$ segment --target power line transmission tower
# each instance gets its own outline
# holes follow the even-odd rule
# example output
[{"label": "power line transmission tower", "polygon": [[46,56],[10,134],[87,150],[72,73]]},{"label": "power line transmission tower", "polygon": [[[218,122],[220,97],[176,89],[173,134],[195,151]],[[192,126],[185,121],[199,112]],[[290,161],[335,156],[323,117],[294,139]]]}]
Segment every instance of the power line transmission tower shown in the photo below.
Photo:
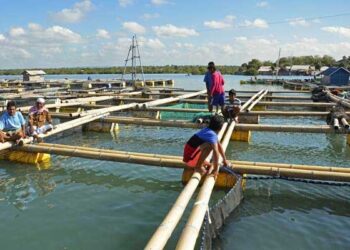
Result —
[{"label": "power line transmission tower", "polygon": [[135,34],[132,38],[132,42],[129,48],[128,54],[126,59],[125,60],[125,64],[123,73],[122,78],[123,81],[124,79],[124,75],[125,77],[128,66],[128,62],[131,61],[131,73],[130,71],[132,81],[136,81],[137,79],[137,59],[139,62],[139,66],[141,70],[142,78],[143,82],[145,80],[144,77],[144,73],[140,54],[139,47],[136,35]]}]

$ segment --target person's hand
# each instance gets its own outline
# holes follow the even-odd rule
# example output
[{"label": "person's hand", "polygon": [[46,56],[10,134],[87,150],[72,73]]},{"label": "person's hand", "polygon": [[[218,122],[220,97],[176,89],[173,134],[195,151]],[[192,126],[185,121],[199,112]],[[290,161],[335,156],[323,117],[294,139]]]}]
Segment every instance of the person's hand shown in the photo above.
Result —
[{"label": "person's hand", "polygon": [[216,179],[218,175],[218,171],[219,173],[218,168],[219,167],[215,167],[213,166],[208,170],[207,175],[211,175],[212,176]]},{"label": "person's hand", "polygon": [[6,142],[5,141],[4,137],[1,131],[0,134],[0,142],[2,143]]},{"label": "person's hand", "polygon": [[223,163],[224,166],[231,166],[231,162],[230,162],[226,160],[224,160]]}]

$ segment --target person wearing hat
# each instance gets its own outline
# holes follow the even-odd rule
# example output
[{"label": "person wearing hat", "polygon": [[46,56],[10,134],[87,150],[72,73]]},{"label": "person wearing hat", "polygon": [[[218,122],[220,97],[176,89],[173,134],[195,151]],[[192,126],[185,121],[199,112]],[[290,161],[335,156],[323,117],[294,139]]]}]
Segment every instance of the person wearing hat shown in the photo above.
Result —
[{"label": "person wearing hat", "polygon": [[7,111],[2,114],[0,118],[0,142],[3,143],[6,141],[15,141],[17,144],[21,139],[26,137],[25,128],[25,120],[21,112],[17,111],[16,110],[16,103],[13,101],[9,101],[7,104]]},{"label": "person wearing hat", "polygon": [[30,108],[28,118],[28,126],[29,134],[36,138],[38,138],[38,134],[43,134],[53,129],[52,120],[51,116],[49,112],[45,107],[45,100],[42,98],[38,98],[35,105],[34,106]]}]

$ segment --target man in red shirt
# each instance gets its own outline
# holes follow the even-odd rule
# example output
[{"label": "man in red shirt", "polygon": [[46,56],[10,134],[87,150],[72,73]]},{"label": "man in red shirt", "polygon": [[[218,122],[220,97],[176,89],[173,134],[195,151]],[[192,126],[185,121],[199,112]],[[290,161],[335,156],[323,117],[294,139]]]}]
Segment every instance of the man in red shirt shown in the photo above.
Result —
[{"label": "man in red shirt", "polygon": [[220,105],[221,108],[221,112],[224,114],[225,93],[224,90],[224,79],[220,72],[216,70],[216,68],[214,64],[212,64],[212,65],[208,67],[208,69],[211,74],[211,84],[210,93],[212,101],[211,105],[216,107],[216,113],[218,113],[218,109]]}]

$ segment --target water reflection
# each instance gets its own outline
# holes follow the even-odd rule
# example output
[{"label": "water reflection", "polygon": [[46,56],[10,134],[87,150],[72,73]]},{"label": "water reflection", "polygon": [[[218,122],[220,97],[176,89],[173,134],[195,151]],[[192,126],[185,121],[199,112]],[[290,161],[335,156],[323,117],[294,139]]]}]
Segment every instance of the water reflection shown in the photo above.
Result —
[{"label": "water reflection", "polygon": [[[7,162],[12,167],[3,167],[0,177],[0,200],[5,200],[16,207],[17,209],[24,210],[29,206],[29,204],[39,197],[45,196],[52,192],[60,185],[80,184],[89,185],[95,185],[109,189],[117,187],[125,189],[135,193],[149,192],[154,193],[160,191],[181,191],[182,185],[180,181],[162,181],[155,177],[150,177],[144,178],[141,176],[125,176],[117,172],[104,171],[103,166],[101,166],[99,160],[95,166],[94,161],[76,158],[65,157],[59,156],[50,164],[47,163],[39,165],[29,165]],[[129,169],[133,167],[127,164],[112,162],[103,162],[103,165],[107,165],[116,169],[128,165]],[[82,168],[77,164],[70,167],[64,167],[63,164],[72,160],[77,163],[82,161],[89,164]],[[149,166],[133,165],[134,169],[144,169],[140,172],[150,168]],[[2,163],[6,164],[4,160]]]}]

